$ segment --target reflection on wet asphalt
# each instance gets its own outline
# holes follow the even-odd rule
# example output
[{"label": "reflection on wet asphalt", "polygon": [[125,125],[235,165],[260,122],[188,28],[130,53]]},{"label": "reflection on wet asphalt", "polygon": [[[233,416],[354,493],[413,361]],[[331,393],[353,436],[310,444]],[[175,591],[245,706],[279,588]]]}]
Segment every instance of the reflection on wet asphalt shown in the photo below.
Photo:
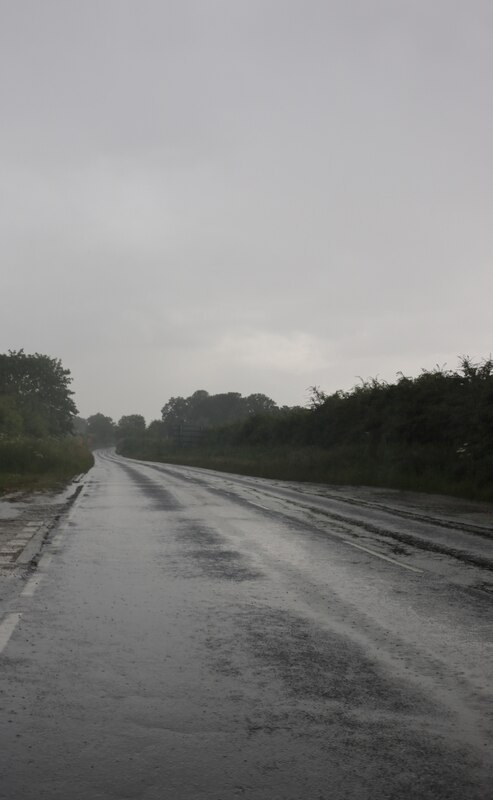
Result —
[{"label": "reflection on wet asphalt", "polygon": [[288,489],[267,486],[203,471],[130,462],[110,454],[101,454],[73,510],[52,535],[35,574],[0,578],[4,625],[0,625],[1,744],[0,797],[5,800],[85,800],[131,798],[146,800],[303,800],[407,798],[423,800],[485,800],[492,796],[491,594],[480,587],[491,580],[491,573],[453,557],[406,548],[394,552],[380,539],[350,529],[296,507]]}]

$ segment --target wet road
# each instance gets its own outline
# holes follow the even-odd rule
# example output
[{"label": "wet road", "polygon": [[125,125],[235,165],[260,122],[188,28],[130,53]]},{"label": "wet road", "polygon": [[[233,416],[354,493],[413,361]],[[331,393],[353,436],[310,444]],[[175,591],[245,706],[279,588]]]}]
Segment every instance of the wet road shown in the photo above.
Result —
[{"label": "wet road", "polygon": [[83,800],[137,798],[144,800],[302,800],[412,798],[423,800],[491,798],[493,782],[492,664],[491,519],[456,509],[417,508],[396,493],[393,504],[373,494],[292,486],[192,469],[132,462],[105,453],[99,456],[70,515],[54,530],[35,572],[1,577],[0,658],[1,751],[0,797],[10,800]]}]

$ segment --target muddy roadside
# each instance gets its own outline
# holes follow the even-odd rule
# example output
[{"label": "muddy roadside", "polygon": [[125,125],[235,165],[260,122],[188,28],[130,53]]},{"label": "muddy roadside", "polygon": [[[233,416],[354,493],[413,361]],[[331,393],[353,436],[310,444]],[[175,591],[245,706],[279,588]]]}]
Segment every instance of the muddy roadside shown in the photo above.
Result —
[{"label": "muddy roadside", "polygon": [[82,489],[82,479],[85,475],[79,475],[68,484],[66,488],[60,491],[14,492],[0,496],[0,574],[10,571],[18,567],[26,567],[35,565],[43,544],[49,533],[72,504]]}]

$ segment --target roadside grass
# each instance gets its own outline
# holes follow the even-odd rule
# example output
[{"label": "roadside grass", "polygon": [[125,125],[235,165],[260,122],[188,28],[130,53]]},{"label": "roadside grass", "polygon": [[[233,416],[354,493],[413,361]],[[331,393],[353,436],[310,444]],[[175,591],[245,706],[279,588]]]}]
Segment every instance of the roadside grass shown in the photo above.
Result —
[{"label": "roadside grass", "polygon": [[443,468],[444,458],[443,453],[436,451],[432,453],[427,450],[408,452],[383,447],[372,453],[349,446],[343,446],[327,449],[312,445],[258,446],[206,445],[199,447],[176,447],[161,445],[161,447],[143,447],[137,451],[121,453],[131,457],[173,464],[198,467],[246,475],[276,479],[327,484],[382,487],[401,490],[443,494],[477,500],[493,501],[493,487],[490,481],[484,483],[471,474],[460,475],[460,470],[446,472]]},{"label": "roadside grass", "polygon": [[38,474],[28,473],[24,474],[12,473],[0,473],[0,494],[4,493],[8,494],[19,491],[53,490],[63,488],[77,473],[52,473]]},{"label": "roadside grass", "polygon": [[20,437],[0,440],[0,492],[37,489],[53,489],[65,484],[76,475],[86,472],[94,463],[93,456],[80,438],[71,436],[38,438]]}]

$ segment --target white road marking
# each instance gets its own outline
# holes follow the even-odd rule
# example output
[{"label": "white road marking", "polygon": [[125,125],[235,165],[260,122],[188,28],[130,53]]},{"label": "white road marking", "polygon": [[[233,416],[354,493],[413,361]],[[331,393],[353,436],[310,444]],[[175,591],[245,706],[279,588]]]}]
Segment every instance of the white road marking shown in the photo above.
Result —
[{"label": "white road marking", "polygon": [[[366,547],[351,541],[345,537],[338,534],[331,530],[331,535],[335,536],[347,544],[353,547],[361,550],[381,559],[397,565],[408,570],[419,574],[423,574],[423,570],[417,568],[404,563],[396,559],[392,558]],[[252,501],[248,501],[253,505],[266,510],[272,511],[273,510]]]},{"label": "white road marking", "polygon": [[0,654],[4,650],[22,615],[21,613],[11,613],[6,616],[0,624]]},{"label": "white road marking", "polygon": [[39,586],[43,578],[44,577],[40,575],[31,577],[22,591],[20,596],[28,597],[32,597]]},{"label": "white road marking", "polygon": [[413,572],[423,574],[423,570],[414,567],[382,554],[358,544],[357,544],[346,539],[343,539],[346,543],[353,547],[364,551],[381,559],[392,563],[400,566]]}]

